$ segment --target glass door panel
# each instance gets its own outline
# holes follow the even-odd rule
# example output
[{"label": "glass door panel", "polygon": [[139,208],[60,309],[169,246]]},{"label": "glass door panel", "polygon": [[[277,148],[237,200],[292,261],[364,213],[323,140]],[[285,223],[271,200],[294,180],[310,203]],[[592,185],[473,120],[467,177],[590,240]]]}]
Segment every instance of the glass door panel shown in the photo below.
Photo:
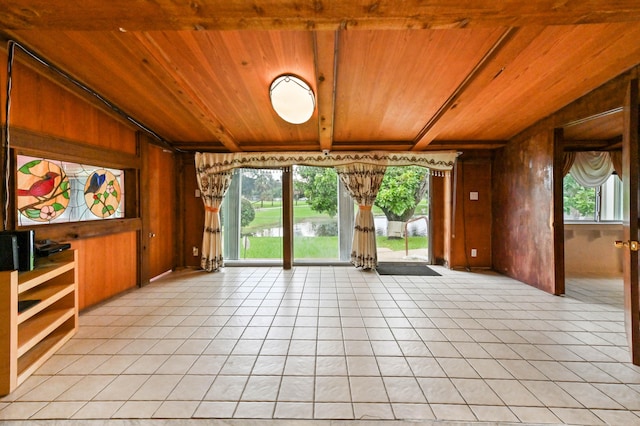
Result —
[{"label": "glass door panel", "polygon": [[282,227],[282,171],[278,169],[239,169],[235,171],[233,179],[222,206],[222,213],[224,248],[224,255],[226,260],[260,260],[273,259],[282,260],[283,256]]},{"label": "glass door panel", "polygon": [[294,166],[293,170],[294,188],[293,202],[294,240],[294,261],[336,261],[339,257],[339,235],[340,219],[338,197],[338,177],[334,168],[328,168],[305,166]]},{"label": "glass door panel", "polygon": [[372,210],[376,229],[376,243],[379,262],[428,262],[428,235],[429,225],[428,221],[429,203],[429,173],[428,169],[416,166],[404,166],[402,167],[388,167],[374,206]]}]

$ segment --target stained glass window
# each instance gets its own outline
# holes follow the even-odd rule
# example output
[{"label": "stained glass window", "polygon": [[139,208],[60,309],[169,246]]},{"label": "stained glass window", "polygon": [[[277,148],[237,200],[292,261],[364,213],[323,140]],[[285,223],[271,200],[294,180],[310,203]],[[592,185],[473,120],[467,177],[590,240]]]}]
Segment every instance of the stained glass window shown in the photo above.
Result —
[{"label": "stained glass window", "polygon": [[124,172],[120,170],[33,157],[17,156],[17,183],[16,200],[19,226],[119,218],[124,217]]}]

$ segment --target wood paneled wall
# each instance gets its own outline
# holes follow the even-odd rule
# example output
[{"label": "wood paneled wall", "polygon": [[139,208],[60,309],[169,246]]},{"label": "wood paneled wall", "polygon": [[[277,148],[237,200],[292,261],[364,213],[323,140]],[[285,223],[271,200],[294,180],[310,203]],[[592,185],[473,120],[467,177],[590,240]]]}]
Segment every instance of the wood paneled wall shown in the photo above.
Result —
[{"label": "wood paneled wall", "polygon": [[144,159],[141,187],[141,206],[143,221],[142,244],[143,256],[148,269],[144,271],[141,278],[143,285],[149,280],[175,268],[175,255],[177,251],[175,234],[176,228],[176,195],[178,191],[175,185],[176,179],[175,175],[176,171],[174,153],[146,142],[143,147]]},{"label": "wood paneled wall", "polygon": [[560,144],[554,140],[560,129],[570,123],[617,109],[622,106],[628,83],[638,69],[633,69],[615,78],[513,137],[509,144],[498,151],[493,164],[493,178],[494,200],[493,207],[493,238],[492,242],[493,266],[495,270],[553,294],[563,294],[565,290],[564,275],[564,234],[562,214],[562,200],[562,187],[560,168],[562,154]]},{"label": "wood paneled wall", "polygon": [[136,254],[137,240],[137,232],[127,232],[102,237],[78,240],[72,242],[72,248],[78,249],[79,289],[79,309],[83,309],[100,302],[121,292],[136,287],[137,281],[137,258]]},{"label": "wood paneled wall", "polygon": [[521,141],[514,141],[505,147],[497,151],[493,164],[493,236],[492,245],[494,270],[553,294],[557,292],[555,279],[553,214],[554,208],[553,167],[554,145],[553,129],[538,133]]},{"label": "wood paneled wall", "polygon": [[[452,215],[456,216],[452,223],[449,264],[450,268],[491,268],[491,212],[492,208],[491,167],[491,152],[467,152],[458,157],[455,186],[451,195],[457,197],[452,205]],[[475,249],[475,257],[471,254]]]},{"label": "wood paneled wall", "polygon": [[[458,157],[456,168],[448,177],[433,177],[431,186],[432,208],[431,212],[432,252],[434,263],[441,264],[453,269],[464,268],[490,268],[492,264],[491,245],[492,179],[491,152],[469,151]],[[471,199],[471,193],[477,193],[477,199]],[[475,249],[475,258],[470,252]]]},{"label": "wood paneled wall", "polygon": [[[180,224],[181,226],[180,232],[182,233],[180,240],[182,243],[179,248],[179,255],[178,264],[187,267],[200,267],[201,252],[203,234],[204,220],[204,206],[201,198],[195,196],[198,187],[196,178],[195,161],[193,154],[182,154],[180,157],[179,175],[181,180],[180,186],[181,190],[179,196],[179,212],[183,219]],[[198,251],[198,255],[194,256],[192,251],[195,246]]]},{"label": "wood paneled wall", "polygon": [[[75,89],[58,80],[43,67],[33,63],[17,54],[13,67],[13,80],[9,124],[13,136],[11,146],[13,155],[21,153],[99,166],[104,166],[127,169],[126,190],[134,195],[133,202],[126,204],[128,218],[91,223],[83,222],[72,224],[42,225],[34,227],[37,239],[50,238],[70,242],[79,254],[79,302],[81,310],[123,291],[137,286],[139,282],[138,251],[138,239],[141,226],[137,205],[138,201],[137,180],[139,164],[139,148],[136,130],[123,122],[120,118],[97,106],[95,102]],[[2,50],[0,57],[2,105],[6,98],[6,83],[7,53]],[[15,227],[13,214],[9,214],[9,230]],[[3,109],[3,125],[7,125]]]},{"label": "wood paneled wall", "polygon": [[[15,60],[14,65],[12,83],[12,98],[10,114],[10,126],[18,128],[22,128],[44,134],[81,142],[124,153],[135,154],[137,149],[135,130],[94,106],[87,100],[74,94],[74,90],[58,84],[54,84],[52,78],[36,72],[29,62],[25,63]],[[21,58],[18,51],[16,58]]]},{"label": "wood paneled wall", "polygon": [[[4,176],[6,171],[5,166],[7,163],[5,144],[5,125],[6,127],[5,111],[5,107],[0,107],[0,134],[0,175]],[[6,104],[6,90],[1,89],[7,87],[7,66],[6,66],[8,58],[7,52],[0,50],[0,105],[5,106]],[[6,205],[8,195],[6,192],[6,185],[3,184],[0,190],[0,206]],[[8,218],[4,208],[0,208],[0,223],[3,225]],[[0,224],[0,229],[3,227]],[[2,181],[4,182],[4,177]]]},{"label": "wood paneled wall", "polygon": [[5,125],[6,123],[6,119],[5,115],[6,111],[6,99],[7,77],[7,70],[8,52],[0,48],[0,97],[1,105],[3,106],[0,110],[0,116],[2,124]]}]

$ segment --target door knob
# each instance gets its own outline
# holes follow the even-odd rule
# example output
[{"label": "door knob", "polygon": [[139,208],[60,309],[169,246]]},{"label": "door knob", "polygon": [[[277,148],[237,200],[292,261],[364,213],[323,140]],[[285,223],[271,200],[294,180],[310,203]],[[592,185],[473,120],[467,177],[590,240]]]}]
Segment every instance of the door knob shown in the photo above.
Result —
[{"label": "door knob", "polygon": [[156,236],[156,234],[151,232],[149,234],[149,238],[152,238]]},{"label": "door knob", "polygon": [[615,241],[614,246],[619,249],[622,248],[628,247],[631,251],[638,251],[640,246],[639,242],[637,241]]}]

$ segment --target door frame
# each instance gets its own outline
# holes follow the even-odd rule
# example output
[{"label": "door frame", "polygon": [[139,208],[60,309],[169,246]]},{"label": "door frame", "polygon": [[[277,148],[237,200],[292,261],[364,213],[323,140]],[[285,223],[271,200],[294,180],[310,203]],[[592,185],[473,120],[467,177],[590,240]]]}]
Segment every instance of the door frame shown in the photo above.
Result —
[{"label": "door frame", "polygon": [[564,190],[563,186],[564,142],[564,128],[555,128],[553,134],[553,198],[554,202],[553,213],[553,228],[554,272],[554,295],[564,295],[566,290],[565,283],[565,255],[564,232]]},{"label": "door frame", "polygon": [[625,242],[623,258],[624,292],[624,315],[625,329],[632,363],[640,366],[640,301],[638,251],[630,249],[631,241],[638,241],[639,237],[638,232],[639,228],[638,223],[640,216],[640,186],[638,180],[640,176],[639,128],[639,111],[638,104],[640,100],[639,96],[638,79],[634,78],[629,81],[624,102],[623,113],[624,118],[622,151],[623,163],[623,238]]},{"label": "door frame", "polygon": [[[640,100],[638,70],[618,77],[580,100],[555,117],[556,123],[566,123],[582,116],[623,107],[622,151],[623,209],[623,245],[624,315],[625,329],[631,361],[636,365],[640,365],[640,270],[638,251],[629,250],[630,241],[639,241],[640,201],[640,146],[639,142]],[[557,226],[563,222],[562,212],[563,208],[562,179],[563,155],[563,129],[559,127],[554,130],[554,157],[553,161],[554,177],[554,259],[556,284],[564,286],[564,240],[563,227]]]}]

